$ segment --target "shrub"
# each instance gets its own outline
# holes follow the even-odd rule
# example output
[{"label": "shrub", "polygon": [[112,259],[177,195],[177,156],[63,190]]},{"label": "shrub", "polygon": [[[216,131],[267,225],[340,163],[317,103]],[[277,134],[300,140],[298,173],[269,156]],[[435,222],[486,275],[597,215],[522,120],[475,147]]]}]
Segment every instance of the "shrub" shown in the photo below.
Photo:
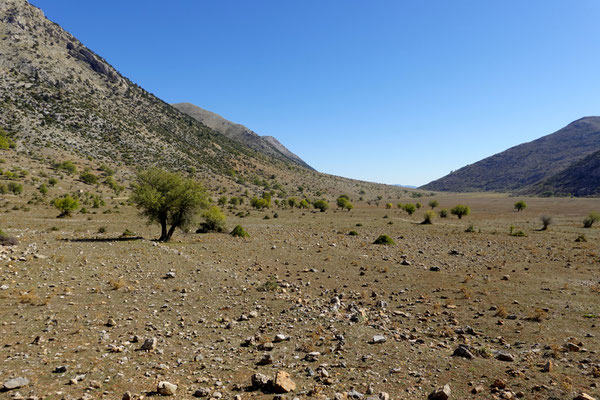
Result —
[{"label": "shrub", "polygon": [[128,229],[125,229],[125,230],[120,236],[124,238],[129,237],[133,237],[137,235],[132,231]]},{"label": "shrub", "polygon": [[329,204],[326,200],[322,199],[314,202],[313,205],[314,208],[320,210],[320,212],[324,212],[329,208]]},{"label": "shrub", "polygon": [[411,203],[406,203],[403,208],[409,215],[410,216],[412,216],[416,210],[417,209],[415,205]]},{"label": "shrub", "polygon": [[433,210],[435,208],[439,206],[439,202],[436,200],[432,200],[428,203],[429,205],[429,207]]},{"label": "shrub", "polygon": [[197,233],[212,232],[222,232],[225,230],[225,226],[226,216],[222,212],[218,206],[212,206],[206,211],[201,215],[205,220],[197,231]]},{"label": "shrub", "polygon": [[472,224],[470,224],[465,231],[467,233],[474,233],[475,231],[474,225]]},{"label": "shrub", "polygon": [[393,207],[392,203],[387,203],[385,207],[387,209],[391,209]]},{"label": "shrub", "polygon": [[208,206],[208,198],[201,184],[189,178],[185,178],[178,174],[169,172],[156,168],[152,168],[138,173],[130,200],[141,210],[141,214],[148,218],[148,222],[158,222],[161,226],[161,235],[158,241],[169,241],[176,228],[184,229],[193,223],[195,215],[199,210]]},{"label": "shrub", "polygon": [[236,225],[230,234],[235,237],[248,237],[250,236],[244,229],[241,225]]},{"label": "shrub", "polygon": [[383,234],[384,235],[380,235],[373,243],[373,244],[384,245],[394,245],[395,243],[392,238],[387,235]]},{"label": "shrub", "polygon": [[402,209],[404,208],[404,204],[400,203],[397,203],[397,207],[398,209]]},{"label": "shrub", "polygon": [[98,229],[98,233],[103,234],[107,232],[107,228],[103,226]]},{"label": "shrub", "polygon": [[58,183],[58,179],[53,177],[48,180],[48,183],[50,186],[54,186]]},{"label": "shrub", "polygon": [[433,219],[435,216],[436,215],[434,211],[430,210],[427,210],[424,215],[424,220],[420,223],[423,224],[431,224],[433,223]]},{"label": "shrub", "polygon": [[348,197],[349,196],[343,195],[339,197],[338,198],[336,201],[338,208],[343,209],[341,210],[346,209],[349,211],[353,208],[353,206]]},{"label": "shrub", "polygon": [[514,204],[514,209],[519,212],[524,210],[527,206],[525,202],[526,201],[520,200]]},{"label": "shrub", "polygon": [[544,215],[540,217],[540,221],[541,220],[543,226],[542,226],[541,230],[547,230],[549,225],[552,223],[552,217],[550,216]]},{"label": "shrub", "polygon": [[309,208],[309,204],[310,204],[307,199],[304,199],[300,201],[299,206],[300,208],[307,209]]},{"label": "shrub", "polygon": [[46,184],[41,184],[38,188],[39,192],[43,195],[45,196],[48,192],[49,190]]},{"label": "shrub", "polygon": [[459,204],[452,208],[450,211],[452,215],[456,215],[460,220],[464,216],[466,216],[470,214],[470,208],[469,206],[461,205]]},{"label": "shrub", "polygon": [[0,129],[0,148],[1,150],[5,150],[16,147],[16,144],[11,135],[5,131],[1,128]]},{"label": "shrub", "polygon": [[418,202],[415,204],[416,209],[417,208],[418,209],[422,208],[422,204]]},{"label": "shrub", "polygon": [[298,207],[299,207],[299,202],[297,198],[295,197],[291,197],[287,199],[287,203],[289,207],[293,209],[293,208]]},{"label": "shrub", "polygon": [[351,236],[358,236],[358,232],[353,230],[349,232],[348,235]]},{"label": "shrub", "polygon": [[253,197],[250,202],[251,206],[257,209],[262,209],[267,208],[269,207],[269,203],[266,199],[262,198]]},{"label": "shrub", "polygon": [[22,185],[15,182],[9,182],[7,185],[7,189],[14,194],[17,195],[21,194],[23,191],[23,187]]},{"label": "shrub", "polygon": [[19,244],[18,240],[14,237],[10,236],[6,234],[0,229],[0,245],[3,246],[13,246]]},{"label": "shrub", "polygon": [[63,162],[56,165],[57,170],[62,170],[70,174],[76,173],[77,169],[75,165],[72,161],[66,160],[68,161],[63,161]]},{"label": "shrub", "polygon": [[440,219],[441,218],[447,218],[448,214],[448,213],[447,209],[441,209],[439,212]]},{"label": "shrub", "polygon": [[90,185],[94,185],[98,183],[98,177],[90,172],[91,171],[83,171],[85,172],[81,173],[79,177],[81,181],[85,183]]},{"label": "shrub", "polygon": [[227,196],[221,196],[218,200],[218,204],[221,206],[225,206],[227,204],[228,200]]},{"label": "shrub", "polygon": [[587,242],[587,239],[585,235],[579,235],[575,240],[575,242],[579,243],[582,242]]},{"label": "shrub", "polygon": [[600,214],[599,214],[596,212],[592,212],[583,220],[583,224],[584,228],[591,228],[594,223],[600,221]]},{"label": "shrub", "polygon": [[65,195],[67,196],[53,199],[52,205],[58,209],[61,213],[58,218],[70,217],[72,212],[79,207],[79,201],[71,197],[70,195]]}]

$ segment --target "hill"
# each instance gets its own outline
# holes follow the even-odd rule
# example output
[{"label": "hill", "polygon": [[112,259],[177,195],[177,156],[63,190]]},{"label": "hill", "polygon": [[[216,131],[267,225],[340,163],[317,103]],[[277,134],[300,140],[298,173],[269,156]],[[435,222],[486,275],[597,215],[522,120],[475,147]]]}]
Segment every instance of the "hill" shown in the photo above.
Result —
[{"label": "hill", "polygon": [[600,151],[596,151],[583,159],[575,163],[553,176],[527,189],[528,192],[544,196],[549,195],[554,195],[565,196],[569,195],[578,196],[600,196]]},{"label": "hill", "polygon": [[234,123],[213,112],[209,111],[190,103],[178,103],[171,105],[180,111],[188,115],[212,129],[235,141],[236,141],[256,151],[265,155],[286,161],[290,161],[305,168],[312,169],[308,164],[304,162],[301,158],[294,154],[273,137],[267,136],[262,137],[253,131],[242,125]]},{"label": "hill", "polygon": [[[594,116],[579,119],[556,132],[533,141],[519,145],[470,165],[466,166],[422,187],[424,189],[433,190],[463,192],[470,191],[496,191],[500,192],[517,191],[528,193],[537,191],[537,185],[577,163],[600,149],[600,117]],[[585,186],[589,184],[583,180],[578,180],[579,184]],[[586,192],[572,188],[572,192]],[[580,165],[577,170],[581,172],[584,165]],[[591,163],[586,165],[592,166],[595,164]]]}]

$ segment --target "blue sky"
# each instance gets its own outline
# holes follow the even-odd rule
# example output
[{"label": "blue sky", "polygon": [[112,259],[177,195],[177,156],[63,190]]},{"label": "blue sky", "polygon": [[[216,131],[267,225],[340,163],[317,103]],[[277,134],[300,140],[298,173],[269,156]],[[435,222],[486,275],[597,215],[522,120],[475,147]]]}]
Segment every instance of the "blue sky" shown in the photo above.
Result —
[{"label": "blue sky", "polygon": [[45,14],[106,59],[124,75],[167,102],[190,102],[244,125],[262,135],[272,135],[321,172],[377,182],[420,185],[500,151],[553,132],[584,115],[600,115],[600,2],[594,0],[408,1],[302,0],[204,1],[106,0],[102,1],[32,0]]}]

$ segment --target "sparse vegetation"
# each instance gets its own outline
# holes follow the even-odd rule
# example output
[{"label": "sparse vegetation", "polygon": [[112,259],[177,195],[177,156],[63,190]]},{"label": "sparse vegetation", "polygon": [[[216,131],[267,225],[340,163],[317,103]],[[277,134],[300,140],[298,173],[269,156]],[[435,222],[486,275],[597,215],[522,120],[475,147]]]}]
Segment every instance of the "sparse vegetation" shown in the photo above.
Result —
[{"label": "sparse vegetation", "polygon": [[583,227],[586,228],[591,228],[593,224],[599,221],[600,221],[600,214],[596,212],[591,212],[583,221]]},{"label": "sparse vegetation", "polygon": [[541,230],[544,231],[548,229],[548,228],[552,223],[552,217],[547,215],[543,215],[540,217],[541,223],[542,221],[542,226]]},{"label": "sparse vegetation", "polygon": [[226,217],[218,206],[212,206],[202,214],[204,221],[201,226],[197,231],[197,233],[216,232],[223,232],[225,229],[225,225]]},{"label": "sparse vegetation", "polygon": [[439,213],[440,218],[447,218],[448,214],[448,213],[447,209],[444,209],[444,208],[440,210]]},{"label": "sparse vegetation", "polygon": [[429,206],[432,210],[439,206],[439,202],[436,200],[430,200],[428,204]]},{"label": "sparse vegetation", "polygon": [[408,203],[403,206],[404,211],[408,213],[409,216],[411,216],[415,213],[417,209],[415,205],[411,203]]},{"label": "sparse vegetation", "polygon": [[56,198],[53,200],[52,205],[56,208],[61,212],[58,216],[58,218],[63,218],[70,217],[75,210],[79,207],[79,200],[75,199],[69,195],[65,195],[67,196]]},{"label": "sparse vegetation", "polygon": [[240,225],[236,225],[232,231],[230,233],[232,236],[237,237],[248,237],[250,236],[244,228]]},{"label": "sparse vegetation", "polygon": [[313,203],[313,207],[321,212],[325,212],[329,207],[329,203],[326,200],[322,199],[320,200],[318,200]]},{"label": "sparse vegetation", "polygon": [[524,210],[527,206],[527,204],[522,199],[514,204],[514,209],[518,212],[520,212]]},{"label": "sparse vegetation", "polygon": [[395,243],[393,239],[389,236],[385,234],[381,234],[373,243],[373,244],[384,245],[395,245]]},{"label": "sparse vegetation", "polygon": [[436,215],[436,213],[432,210],[427,210],[424,215],[424,220],[420,223],[423,224],[431,224],[433,223],[433,219]]}]

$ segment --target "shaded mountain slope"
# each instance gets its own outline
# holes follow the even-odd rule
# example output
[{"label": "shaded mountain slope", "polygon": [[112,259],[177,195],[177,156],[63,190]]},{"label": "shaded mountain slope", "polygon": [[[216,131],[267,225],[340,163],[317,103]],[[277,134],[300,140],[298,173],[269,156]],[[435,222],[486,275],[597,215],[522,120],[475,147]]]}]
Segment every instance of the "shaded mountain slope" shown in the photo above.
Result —
[{"label": "shaded mountain slope", "polygon": [[244,126],[230,121],[213,112],[209,111],[190,103],[177,103],[171,105],[184,113],[192,117],[198,121],[231,139],[241,143],[250,148],[258,152],[268,156],[292,162],[305,168],[313,169],[299,157],[290,151],[278,141],[274,138],[269,136],[261,136]]},{"label": "shaded mountain slope", "polygon": [[423,186],[422,189],[460,192],[469,191],[520,191],[551,177],[594,152],[600,150],[600,117],[585,117],[573,122],[560,130],[554,133],[533,141],[519,145],[470,165],[464,167],[444,177]]},{"label": "shaded mountain slope", "polygon": [[554,195],[565,196],[569,195],[578,196],[600,196],[600,150],[589,155],[582,160],[575,163],[558,173],[538,184],[526,189],[527,192],[540,195]]}]

